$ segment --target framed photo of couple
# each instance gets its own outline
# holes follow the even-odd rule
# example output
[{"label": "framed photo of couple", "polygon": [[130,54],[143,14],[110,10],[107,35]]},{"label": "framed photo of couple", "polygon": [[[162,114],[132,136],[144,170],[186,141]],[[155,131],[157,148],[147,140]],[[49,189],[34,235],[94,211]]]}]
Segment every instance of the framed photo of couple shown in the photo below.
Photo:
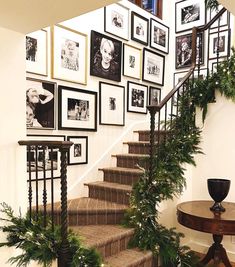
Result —
[{"label": "framed photo of couple", "polygon": [[68,136],[66,141],[70,141],[74,143],[70,148],[68,156],[68,165],[72,165],[87,164],[88,162],[88,137],[86,136]]}]

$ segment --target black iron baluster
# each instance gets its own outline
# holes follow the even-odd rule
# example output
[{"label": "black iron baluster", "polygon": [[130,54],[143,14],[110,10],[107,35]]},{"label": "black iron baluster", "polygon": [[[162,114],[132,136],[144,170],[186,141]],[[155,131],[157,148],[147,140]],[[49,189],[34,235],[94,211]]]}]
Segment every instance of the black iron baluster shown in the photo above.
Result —
[{"label": "black iron baluster", "polygon": [[39,200],[38,185],[38,146],[35,146],[35,170],[36,186],[35,184],[36,190],[36,215],[35,219],[38,220],[39,204]]},{"label": "black iron baluster", "polygon": [[217,41],[217,45],[216,50],[217,48],[216,53],[216,61],[217,63],[216,64],[218,69],[219,60],[220,48],[220,18],[218,18],[218,26]]},{"label": "black iron baluster", "polygon": [[47,155],[46,154],[48,151],[45,150],[49,148],[44,146],[43,147],[42,159],[43,161],[43,216],[44,226],[46,226],[47,222],[47,217],[46,219],[47,213],[47,206],[46,208],[47,202],[47,197],[46,180],[46,170],[47,164],[46,159]]},{"label": "black iron baluster", "polygon": [[54,154],[54,149],[52,148],[50,149],[50,153],[49,157],[51,161],[51,215],[52,229],[54,232],[54,166],[53,168],[54,162],[54,157],[52,156],[54,156],[53,152]]},{"label": "black iron baluster", "polygon": [[28,197],[29,203],[29,216],[31,222],[32,216],[32,172],[31,165],[32,167],[31,162],[32,162],[31,159],[31,146],[29,146],[31,145],[27,146],[28,154],[28,165],[29,181]]}]

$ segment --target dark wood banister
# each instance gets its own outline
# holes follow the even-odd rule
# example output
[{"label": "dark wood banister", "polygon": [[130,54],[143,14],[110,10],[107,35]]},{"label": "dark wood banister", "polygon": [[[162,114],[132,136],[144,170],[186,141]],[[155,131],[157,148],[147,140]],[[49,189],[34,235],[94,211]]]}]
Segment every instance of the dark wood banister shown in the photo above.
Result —
[{"label": "dark wood banister", "polygon": [[39,146],[44,146],[55,147],[60,148],[62,146],[66,146],[71,147],[69,146],[73,145],[73,142],[67,141],[48,141],[42,140],[44,141],[36,140],[21,140],[17,142],[20,144],[18,145],[22,145]]}]

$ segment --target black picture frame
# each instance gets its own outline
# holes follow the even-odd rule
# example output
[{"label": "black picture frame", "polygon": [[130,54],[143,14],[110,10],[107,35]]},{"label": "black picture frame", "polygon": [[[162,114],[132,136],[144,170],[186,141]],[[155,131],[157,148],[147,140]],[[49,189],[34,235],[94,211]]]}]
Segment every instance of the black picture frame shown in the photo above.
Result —
[{"label": "black picture frame", "polygon": [[123,126],[125,125],[125,88],[126,87],[118,85],[99,81],[99,124],[102,125]]},{"label": "black picture frame", "polygon": [[158,105],[161,101],[161,89],[156,87],[150,86],[149,89],[149,105]]},{"label": "black picture frame", "polygon": [[142,76],[142,80],[145,81],[149,82],[162,86],[164,85],[165,62],[165,56],[154,51],[144,48],[143,51],[143,57]]},{"label": "black picture frame", "polygon": [[[210,30],[215,29],[219,28],[217,27],[219,26],[220,28],[225,26],[229,25],[230,15],[230,13],[226,10],[221,17],[210,26]],[[218,10],[210,9],[210,14],[209,18],[210,20],[214,18],[213,17],[224,7],[221,5],[219,5]],[[218,21],[220,20],[220,22],[218,25]]]},{"label": "black picture frame", "polygon": [[147,110],[148,96],[148,87],[149,86],[138,83],[130,81],[128,81],[127,84],[127,111],[129,112],[138,113],[147,114]]},{"label": "black picture frame", "polygon": [[85,90],[59,85],[58,88],[58,130],[70,130],[91,131],[97,131],[97,92]]},{"label": "black picture frame", "polygon": [[[98,32],[92,30],[91,33],[90,57],[90,75],[95,76],[102,78],[119,82],[121,81],[121,70],[122,48],[122,42],[107,35],[102,34]],[[106,52],[104,51],[104,47],[109,50],[108,57]]]},{"label": "black picture frame", "polygon": [[57,102],[57,92],[56,83],[54,82],[37,79],[27,77],[26,80],[26,125],[27,129],[34,129],[47,130],[56,128],[55,115],[55,109]]},{"label": "black picture frame", "polygon": [[[176,86],[183,78],[188,72],[189,71],[182,71],[174,73],[174,82],[173,86]],[[208,73],[208,68],[200,68],[199,78],[201,79],[205,79]],[[197,68],[194,72],[194,76],[193,74],[194,79],[198,79],[198,70]],[[188,80],[191,80],[192,76],[191,78]]]},{"label": "black picture frame", "polygon": [[67,136],[67,141],[69,141],[73,142],[73,144],[70,148],[68,155],[68,165],[74,165],[87,164],[88,162],[88,136]]},{"label": "black picture frame", "polygon": [[147,46],[148,45],[149,33],[149,21],[148,19],[133,11],[131,13],[131,39],[142,44]]}]

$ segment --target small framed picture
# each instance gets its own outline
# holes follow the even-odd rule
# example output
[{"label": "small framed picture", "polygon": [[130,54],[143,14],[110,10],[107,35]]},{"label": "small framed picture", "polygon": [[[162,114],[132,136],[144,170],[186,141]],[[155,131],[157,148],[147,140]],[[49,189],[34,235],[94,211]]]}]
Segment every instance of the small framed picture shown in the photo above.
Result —
[{"label": "small framed picture", "polygon": [[66,141],[70,141],[74,143],[70,148],[68,156],[68,165],[72,165],[87,164],[88,162],[88,137],[86,136],[68,136]]},{"label": "small framed picture", "polygon": [[144,45],[148,45],[148,40],[149,20],[142,16],[132,11],[131,16],[131,39]]},{"label": "small framed picture", "polygon": [[[38,179],[40,179],[44,178],[43,170],[44,162],[45,160],[45,165],[46,173],[45,171],[46,178],[51,178],[52,165],[53,167],[53,177],[56,178],[60,177],[61,160],[61,154],[59,150],[60,149],[52,149],[46,146],[39,146],[37,150],[35,147],[30,149],[32,150],[27,151],[27,172],[29,172],[29,167],[31,171],[31,179],[35,179],[36,177],[36,166],[38,170]],[[29,134],[31,135],[27,135],[27,140],[44,141],[65,141],[65,136],[63,135],[33,135]]]},{"label": "small framed picture", "polygon": [[126,76],[137,79],[141,79],[142,54],[142,50],[141,49],[127,44],[123,44],[123,75]]},{"label": "small framed picture", "polygon": [[[186,71],[181,71],[183,72],[178,72],[174,73],[174,86],[176,86],[183,78],[188,72]],[[202,68],[201,70],[200,68],[199,79],[205,79],[208,73],[208,69],[206,68]],[[198,70],[195,70],[194,73],[194,78],[197,79],[198,79]]]},{"label": "small framed picture", "polygon": [[48,59],[47,42],[48,44],[47,31],[45,30],[40,30],[26,35],[26,70],[27,72],[41,75],[46,76],[48,75]]},{"label": "small framed picture", "polygon": [[91,47],[90,56],[90,75],[91,75],[111,80],[119,82],[121,81],[121,69],[122,47],[122,42],[108,36],[92,30],[91,33],[91,44],[90,49]]},{"label": "small framed picture", "polygon": [[[187,34],[185,35],[177,36],[176,39],[176,69],[190,67],[192,64],[192,34]],[[196,57],[196,62],[198,65],[199,61],[199,56],[200,58],[200,65],[204,65],[204,37],[203,33],[199,33],[197,37]]]},{"label": "small framed picture", "polygon": [[151,18],[150,23],[150,47],[158,50],[164,53],[168,54],[169,52],[169,27]]},{"label": "small framed picture", "polygon": [[149,91],[149,105],[158,105],[161,101],[161,89],[159,88],[154,87],[150,86]]},{"label": "small framed picture", "polygon": [[83,84],[87,84],[87,35],[66,27],[61,25],[56,25],[51,27],[52,39],[52,78],[71,82]]},{"label": "small framed picture", "polygon": [[59,129],[70,130],[76,130],[97,131],[97,92],[85,90],[63,86],[58,86],[59,98],[58,102],[59,122]]},{"label": "small framed picture", "polygon": [[[209,60],[208,65],[209,63],[209,69],[211,73],[213,73],[217,72],[217,59],[212,59],[214,60]],[[225,61],[227,61],[227,57],[222,57],[218,59],[218,64],[220,64]]]},{"label": "small framed picture", "polygon": [[230,55],[230,30],[225,30],[223,31],[211,33],[209,35],[209,59],[213,59],[217,58],[217,51],[218,53],[218,57],[226,57]]},{"label": "small framed picture", "polygon": [[145,48],[144,47],[143,54],[143,62],[142,75],[142,79],[145,81],[151,82],[160,85],[164,86],[164,75],[165,61],[165,57],[162,55]]},{"label": "small framed picture", "polygon": [[[222,16],[220,16],[218,20],[217,20],[211,25],[210,29],[218,28],[218,26],[220,27],[227,26],[229,21],[229,12],[227,11],[225,11]],[[218,10],[215,9],[211,10],[210,8],[210,20],[214,18],[219,11],[224,7],[220,5],[219,6]]]},{"label": "small framed picture", "polygon": [[126,87],[108,83],[100,82],[99,85],[99,105],[100,109],[99,112],[99,116],[100,124],[105,125],[109,125],[124,126],[125,124],[125,88]]},{"label": "small framed picture", "polygon": [[105,7],[104,8],[104,28],[105,32],[109,33],[126,40],[129,40],[129,9],[126,7],[119,4],[112,4]]},{"label": "small framed picture", "polygon": [[205,24],[206,19],[205,2],[200,0],[186,0],[175,3],[175,17],[176,33],[188,30],[194,28],[192,27],[197,27]]},{"label": "small framed picture", "polygon": [[55,102],[56,96],[56,83],[29,78],[27,78],[26,83],[26,125],[27,129],[55,129],[55,112],[56,100]]},{"label": "small framed picture", "polygon": [[127,85],[128,89],[127,96],[127,111],[130,112],[147,114],[147,108],[146,108],[148,101],[148,95],[147,97],[148,91],[148,86],[146,86],[142,84],[135,83],[130,81],[128,81]]}]

